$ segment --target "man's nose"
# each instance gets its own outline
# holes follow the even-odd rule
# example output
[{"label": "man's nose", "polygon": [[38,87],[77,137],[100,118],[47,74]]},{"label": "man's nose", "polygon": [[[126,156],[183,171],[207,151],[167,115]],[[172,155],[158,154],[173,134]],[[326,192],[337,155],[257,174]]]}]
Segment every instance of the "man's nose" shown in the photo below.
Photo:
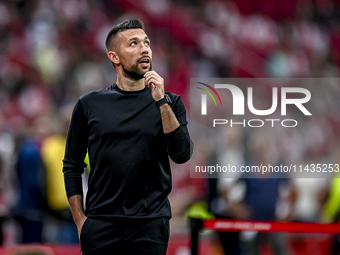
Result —
[{"label": "man's nose", "polygon": [[149,54],[150,50],[150,48],[143,43],[142,46],[141,51],[141,55],[148,54]]}]

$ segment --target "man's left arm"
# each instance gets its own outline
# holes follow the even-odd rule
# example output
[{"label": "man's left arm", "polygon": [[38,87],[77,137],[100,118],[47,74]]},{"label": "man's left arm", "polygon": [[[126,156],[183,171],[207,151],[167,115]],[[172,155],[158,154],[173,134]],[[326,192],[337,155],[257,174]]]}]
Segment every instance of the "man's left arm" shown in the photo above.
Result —
[{"label": "man's left arm", "polygon": [[[176,163],[184,163],[189,160],[192,154],[193,144],[190,138],[189,133],[187,127],[186,115],[186,111],[182,101],[180,97],[176,98],[176,102],[172,102],[176,109],[176,115],[171,107],[167,102],[159,106],[161,114],[162,124],[168,149],[168,153],[171,159]],[[155,71],[150,71],[145,74],[146,85],[150,87],[152,91],[152,96],[157,103],[165,97],[164,86],[164,81],[162,77],[158,75]]]}]

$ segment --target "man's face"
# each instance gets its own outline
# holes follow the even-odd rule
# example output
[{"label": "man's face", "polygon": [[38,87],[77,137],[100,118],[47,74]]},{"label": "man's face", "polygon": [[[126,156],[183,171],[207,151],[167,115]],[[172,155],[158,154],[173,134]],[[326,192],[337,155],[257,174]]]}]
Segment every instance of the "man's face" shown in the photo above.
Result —
[{"label": "man's face", "polygon": [[150,47],[150,41],[145,32],[141,29],[130,29],[119,33],[120,47],[118,54],[120,61],[122,67],[124,72],[124,76],[132,79],[137,80],[142,79],[145,73],[152,70],[152,51]]}]

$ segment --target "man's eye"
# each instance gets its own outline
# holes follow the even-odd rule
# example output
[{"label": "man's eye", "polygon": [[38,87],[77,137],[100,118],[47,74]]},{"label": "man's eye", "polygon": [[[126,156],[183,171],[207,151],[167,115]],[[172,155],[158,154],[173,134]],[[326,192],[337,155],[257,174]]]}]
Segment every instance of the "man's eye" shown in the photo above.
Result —
[{"label": "man's eye", "polygon": [[150,46],[150,42],[146,41],[145,44],[145,45]]},{"label": "man's eye", "polygon": [[136,42],[133,42],[129,45],[131,46],[135,46],[136,44]]}]

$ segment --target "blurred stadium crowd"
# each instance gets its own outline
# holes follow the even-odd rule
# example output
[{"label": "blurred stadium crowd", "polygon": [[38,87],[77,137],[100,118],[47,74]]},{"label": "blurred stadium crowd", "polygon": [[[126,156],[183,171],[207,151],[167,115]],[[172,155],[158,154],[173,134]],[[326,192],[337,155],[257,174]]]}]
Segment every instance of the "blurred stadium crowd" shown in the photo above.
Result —
[{"label": "blurred stadium crowd", "polygon": [[[166,89],[181,95],[188,110],[190,78],[228,77],[243,78],[269,77],[278,78],[339,78],[340,56],[340,0],[183,0],[33,0],[29,1],[19,0],[6,1],[2,0],[0,4],[0,223],[3,231],[1,242],[8,245],[26,242],[77,243],[76,230],[71,218],[64,190],[61,168],[66,133],[73,106],[79,96],[91,90],[105,88],[115,82],[115,72],[105,53],[104,41],[109,30],[117,23],[131,17],[140,18],[144,21],[153,51],[153,67],[165,80]],[[310,162],[326,160],[339,164],[340,150],[340,126],[338,98],[340,87],[337,83],[327,89],[315,87],[315,93],[331,100],[330,106],[325,99],[317,106],[327,110],[322,123],[315,120],[305,124],[306,129],[297,133],[286,133],[279,138],[280,157],[290,157],[297,162],[304,160]],[[187,233],[183,217],[187,209],[198,201],[215,201],[208,207],[216,214],[221,213],[225,205],[223,190],[230,183],[218,184],[206,179],[190,179],[189,164],[173,166],[173,191],[170,197],[173,210],[172,235]],[[241,164],[250,154],[274,152],[260,133],[245,141],[247,136],[235,130],[228,133],[220,132],[225,141],[220,145],[224,154],[199,148],[211,149],[202,141],[197,141],[193,161],[207,162],[216,156]],[[296,179],[294,197],[295,211],[290,214],[290,219],[308,221],[321,221],[321,212],[333,184],[330,180],[308,179]],[[333,203],[328,211],[327,221],[335,221],[340,206]],[[233,209],[236,215],[248,215],[242,206],[237,205]],[[205,132],[198,128],[192,132]],[[259,102],[262,95],[257,95]]]}]

